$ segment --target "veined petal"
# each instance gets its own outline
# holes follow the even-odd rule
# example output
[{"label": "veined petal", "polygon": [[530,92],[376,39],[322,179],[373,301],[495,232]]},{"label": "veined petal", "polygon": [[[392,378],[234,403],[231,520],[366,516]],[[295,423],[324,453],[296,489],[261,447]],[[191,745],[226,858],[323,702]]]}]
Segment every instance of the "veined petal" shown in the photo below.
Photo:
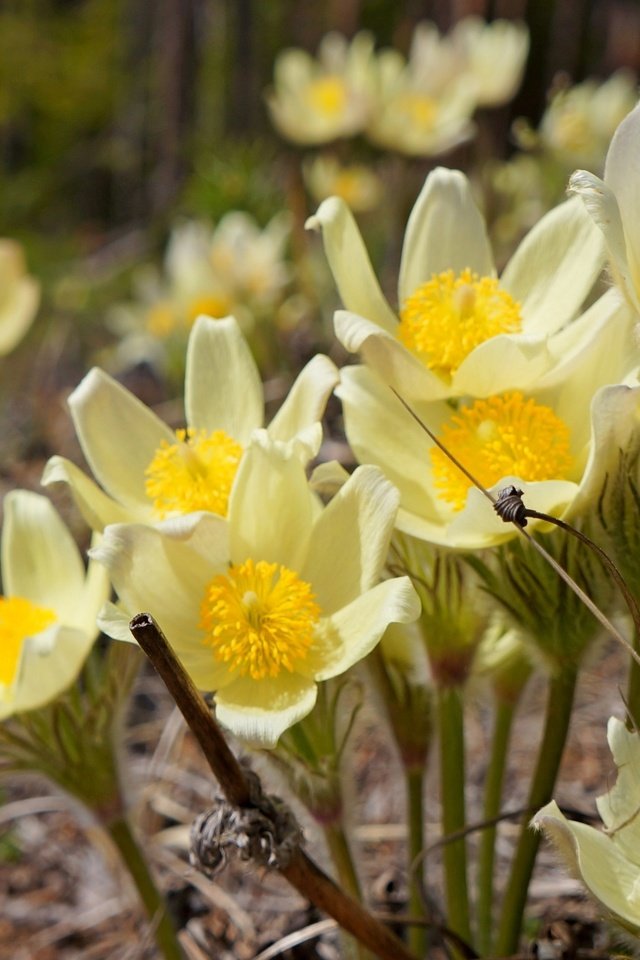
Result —
[{"label": "veined petal", "polygon": [[159,418],[132,394],[100,369],[93,368],[69,397],[69,404],[79,440],[86,458],[97,480],[110,495],[127,507],[135,509],[147,509],[149,502],[145,488],[145,472],[163,439],[170,443],[175,442],[175,435]]},{"label": "veined petal", "polygon": [[577,312],[604,266],[605,254],[603,239],[578,198],[574,197],[547,213],[527,235],[503,272],[500,283],[521,305],[525,332],[539,335],[552,333],[564,326]]},{"label": "veined petal", "polygon": [[56,625],[48,633],[47,641],[43,648],[38,647],[38,638],[30,638],[25,642],[20,663],[18,678],[12,690],[0,691],[0,719],[15,713],[33,709],[51,701],[71,685],[79,673],[97,634],[97,627],[91,634],[68,626]]},{"label": "veined petal", "polygon": [[544,832],[554,843],[572,871],[580,875],[591,894],[611,913],[621,920],[625,926],[636,933],[640,932],[640,891],[638,887],[638,866],[626,858],[609,837],[588,825],[567,820],[553,800],[536,814],[533,824]]},{"label": "veined petal", "polygon": [[368,366],[375,371],[380,379],[413,399],[436,400],[448,396],[451,392],[449,386],[408,351],[395,337],[363,317],[347,311],[335,311],[334,322],[336,336],[349,352],[359,353]]},{"label": "veined petal", "polygon": [[481,343],[470,352],[452,376],[451,393],[457,396],[470,395],[474,397],[485,397],[516,388],[525,390],[536,382],[549,368],[552,359],[546,340],[541,337],[528,337],[520,335],[502,334]]},{"label": "veined petal", "polygon": [[249,678],[239,678],[216,694],[216,714],[221,724],[243,741],[256,747],[271,748],[275,746],[282,733],[309,713],[314,707],[317,695],[317,688],[314,682],[298,675],[283,672],[276,678],[257,681]]},{"label": "veined petal", "polygon": [[569,189],[581,198],[590,216],[603,233],[609,256],[610,267],[614,278],[636,310],[640,312],[640,290],[634,286],[629,263],[624,230],[617,198],[612,189],[599,178],[583,170],[574,171],[569,182]]},{"label": "veined petal", "polygon": [[67,459],[56,455],[47,462],[41,482],[45,486],[60,482],[68,484],[75,503],[90,529],[101,532],[107,524],[132,522],[142,519],[146,514],[150,523],[153,519],[151,504],[143,511],[127,509],[110,497],[76,465]]},{"label": "veined petal", "polygon": [[305,226],[309,229],[321,231],[329,265],[344,305],[348,309],[369,319],[391,333],[395,332],[398,321],[380,288],[359,230],[349,209],[339,197],[331,197],[321,204],[316,214],[307,220]]},{"label": "veined petal", "polygon": [[285,454],[281,446],[270,440],[264,432],[255,434],[240,463],[229,502],[230,555],[232,563],[239,563],[250,557],[254,559],[280,563],[294,570],[299,570],[306,555],[314,512],[313,495],[308,487],[304,466],[298,457]]},{"label": "veined petal", "polygon": [[321,681],[341,674],[365,657],[373,650],[390,623],[409,623],[415,621],[420,614],[420,601],[409,577],[400,577],[384,581],[356,598],[329,618],[328,622],[321,624],[317,645],[313,647],[308,660],[304,663],[305,671],[312,671],[316,680]]},{"label": "veined petal", "polygon": [[[423,283],[430,279],[432,275],[451,269],[456,273],[468,268],[482,276],[495,275],[495,267],[484,220],[472,196],[469,181],[462,172],[439,167],[429,174],[408,220],[403,247],[399,278],[399,307]],[[355,310],[365,316],[371,315]]]},{"label": "veined petal", "polygon": [[293,384],[284,402],[268,427],[268,433],[275,440],[287,441],[298,434],[302,433],[310,426],[322,420],[328,398],[339,379],[338,370],[328,357],[317,354],[303,369]]},{"label": "veined petal", "polygon": [[81,556],[71,534],[48,498],[28,491],[14,490],[7,494],[4,501],[5,516],[2,543],[2,570],[5,593],[10,596],[21,596],[40,606],[54,610],[60,622],[73,624],[75,608],[84,586],[85,571]]},{"label": "veined petal", "polygon": [[196,321],[190,334],[186,357],[185,408],[187,422],[190,427],[211,432],[221,429],[243,446],[249,442],[251,431],[263,426],[264,412],[262,383],[258,369],[236,319],[232,316],[216,320],[201,315]]},{"label": "veined petal", "polygon": [[301,572],[302,578],[310,583],[324,616],[331,615],[378,582],[387,557],[389,544],[399,503],[399,493],[377,468],[368,466],[359,467],[322,512],[313,529],[307,560]]},{"label": "veined petal", "polygon": [[626,258],[630,271],[630,279],[637,303],[640,296],[640,186],[635,172],[640,143],[640,109],[637,105],[618,126],[612,140],[606,159],[604,179],[606,184],[614,193],[620,213],[626,246]]}]

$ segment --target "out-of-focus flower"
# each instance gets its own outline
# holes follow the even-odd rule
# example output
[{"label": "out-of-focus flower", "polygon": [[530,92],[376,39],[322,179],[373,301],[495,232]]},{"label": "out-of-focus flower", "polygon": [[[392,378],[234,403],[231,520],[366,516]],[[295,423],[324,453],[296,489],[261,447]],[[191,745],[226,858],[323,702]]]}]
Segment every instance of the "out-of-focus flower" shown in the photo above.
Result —
[{"label": "out-of-focus flower", "polygon": [[399,318],[384,296],[377,281],[357,225],[345,203],[336,197],[324,201],[306,226],[321,230],[330,267],[346,310],[335,314],[336,334],[348,351],[361,353],[366,363],[407,398],[424,400],[467,395],[481,397],[512,389],[525,389],[563,359],[570,338],[589,329],[573,324],[573,334],[562,329],[575,317],[603,266],[604,252],[601,238],[575,197],[550,212],[529,232],[498,280],[484,221],[473,199],[470,184],[462,172],[438,168],[428,176],[409,219],[404,238],[398,285]]},{"label": "out-of-focus flower", "polygon": [[322,508],[310,489],[300,459],[288,456],[263,435],[255,437],[240,465],[226,520],[211,514],[196,514],[152,527],[137,525],[110,526],[94,556],[106,565],[126,613],[108,606],[99,622],[114,638],[129,640],[128,615],[141,609],[152,610],[196,684],[202,689],[216,691],[216,712],[222,723],[243,740],[264,746],[274,746],[282,732],[311,711],[315,702],[318,682],[341,674],[373,649],[389,623],[414,621],[419,613],[419,602],[408,577],[379,581],[385,562],[397,506],[397,492],[374,467],[357,470],[327,507]]},{"label": "out-of-focus flower", "polygon": [[40,302],[40,286],[34,278],[27,274],[24,253],[21,246],[14,241],[7,239],[0,239],[0,356],[9,353],[25,335],[35,317]]},{"label": "out-of-focus flower", "polygon": [[524,23],[500,19],[488,23],[478,17],[471,16],[458,21],[449,35],[449,40],[460,72],[468,78],[475,102],[479,106],[491,107],[503,105],[513,98],[520,85],[529,47],[528,29]]},{"label": "out-of-focus flower", "polygon": [[[619,450],[636,441],[640,410],[640,387],[606,386],[620,383],[628,372],[633,340],[631,317],[625,305],[620,305],[618,292],[612,289],[578,321],[585,329],[577,339],[581,346],[568,349],[562,366],[525,390],[500,391],[479,399],[468,398],[454,407],[450,401],[411,401],[411,408],[479,482],[494,492],[512,483],[524,492],[524,504],[538,511],[566,516],[582,509],[600,494],[604,473],[617,465]],[[364,366],[343,368],[338,393],[343,405],[347,438],[358,462],[378,465],[401,492],[398,529],[421,539],[454,547],[483,548],[515,536],[513,526],[498,519],[489,503],[462,472],[433,443],[392,392],[387,383]],[[562,336],[573,335],[570,326]]]},{"label": "out-of-focus flower", "polygon": [[[99,531],[108,523],[135,521],[153,523],[166,517],[205,509],[224,515],[239,462],[254,430],[264,425],[264,400],[259,372],[235,318],[216,320],[201,316],[193,327],[188,343],[185,388],[186,429],[174,432],[132,394],[101,370],[94,367],[71,395],[68,401],[82,450],[102,490],[74,464],[58,456],[50,459],[42,483],[67,482],[78,506],[92,528]],[[329,359],[318,354],[302,371],[268,429],[270,438],[296,453],[304,463],[317,454],[322,438],[321,420],[328,397],[337,380],[337,370]]]},{"label": "out-of-focus flower", "polygon": [[476,105],[468,78],[452,70],[449,51],[440,49],[438,32],[431,24],[421,24],[415,30],[408,61],[397,50],[384,50],[376,57],[376,106],[371,116],[366,133],[371,142],[383,148],[414,156],[435,156],[448,150],[472,136],[474,130],[470,119]]},{"label": "out-of-focus flower", "polygon": [[374,42],[372,36],[365,32],[358,33],[351,42],[339,34],[332,31],[321,40],[317,60],[301,49],[287,49],[277,56],[274,68],[274,88],[267,93],[267,101],[274,125],[283,136],[296,143],[304,145],[318,145],[361,132],[365,127],[372,105],[372,78],[371,73]]},{"label": "out-of-focus flower", "polygon": [[28,491],[12,491],[4,498],[4,523],[2,535],[2,577],[5,594],[0,599],[0,718],[42,706],[61,694],[76,678],[97,635],[96,616],[109,595],[109,583],[104,569],[92,560],[86,573],[80,553],[68,530],[48,499]]},{"label": "out-of-focus flower", "polygon": [[537,812],[532,825],[542,830],[552,841],[571,872],[583,881],[588,890],[610,917],[636,936],[640,934],[640,744],[637,731],[628,731],[624,723],[616,718],[610,718],[608,726],[608,742],[618,771],[617,780],[612,789],[595,801],[606,831],[600,831],[586,824],[569,820],[561,812],[554,800]]},{"label": "out-of-focus flower", "polygon": [[602,171],[607,150],[616,128],[637,103],[638,95],[637,79],[629,70],[619,70],[603,82],[588,80],[573,86],[561,86],[552,92],[550,103],[543,115],[537,131],[531,130],[524,125],[516,125],[515,132],[523,147],[538,149],[570,170],[579,165],[597,172]]},{"label": "out-of-focus flower", "polygon": [[188,333],[197,316],[204,314],[217,318],[233,313],[246,331],[274,308],[282,297],[290,277],[290,270],[284,258],[284,248],[289,234],[289,218],[278,214],[263,230],[246,212],[234,211],[223,217],[215,228],[201,221],[186,221],[172,230],[166,252],[162,276],[147,268],[138,274],[138,302],[121,305],[111,310],[110,323],[120,334],[146,334],[159,339]]},{"label": "out-of-focus flower", "polygon": [[381,179],[371,168],[361,164],[342,166],[334,156],[320,156],[305,164],[303,172],[306,185],[314,199],[319,203],[333,195],[340,197],[354,212],[360,213],[369,212],[379,205],[384,189]]},{"label": "out-of-focus flower", "polygon": [[636,313],[640,313],[640,194],[637,161],[640,144],[640,106],[636,106],[620,124],[614,135],[607,155],[603,180],[584,170],[577,170],[570,179],[570,188],[582,198],[590,215],[603,232],[608,249],[610,268],[615,281]]}]

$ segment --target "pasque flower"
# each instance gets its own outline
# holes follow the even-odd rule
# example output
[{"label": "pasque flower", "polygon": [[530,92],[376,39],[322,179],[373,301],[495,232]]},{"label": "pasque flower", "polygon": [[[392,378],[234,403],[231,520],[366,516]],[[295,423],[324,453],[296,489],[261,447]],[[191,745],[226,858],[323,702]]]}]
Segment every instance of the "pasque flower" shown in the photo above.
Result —
[{"label": "pasque flower", "polygon": [[70,533],[48,499],[35,493],[19,490],[8,493],[4,499],[4,521],[1,546],[4,595],[0,597],[0,718],[42,706],[61,694],[76,678],[97,635],[96,616],[109,594],[108,578],[103,568],[92,560],[86,573],[81,555]]},{"label": "pasque flower", "polygon": [[[415,413],[482,485],[495,491],[511,482],[524,491],[525,504],[538,511],[563,514],[580,509],[600,491],[606,472],[617,463],[618,453],[636,436],[640,406],[640,388],[621,385],[634,354],[631,315],[615,290],[610,290],[575,325],[558,335],[564,362],[527,389],[498,390],[486,396],[468,397],[456,405],[445,401],[410,400]],[[343,368],[337,393],[342,400],[347,438],[358,462],[378,465],[401,492],[398,528],[422,539],[455,547],[484,547],[514,536],[514,528],[498,519],[487,500],[472,485],[468,478],[436,447],[383,380],[364,365]]]},{"label": "pasque flower", "polygon": [[611,717],[608,726],[608,742],[618,771],[617,780],[612,789],[595,801],[606,830],[601,831],[587,824],[571,821],[562,814],[555,801],[550,802],[535,815],[533,825],[544,832],[552,841],[571,872],[579,877],[607,914],[636,936],[640,934],[640,806],[640,743],[637,731],[629,731],[623,722]]},{"label": "pasque flower", "polygon": [[462,172],[438,168],[428,176],[409,219],[404,238],[398,285],[399,316],[383,295],[355,222],[347,206],[335,196],[323,202],[306,226],[322,231],[327,257],[346,310],[336,312],[336,335],[350,352],[360,352],[367,365],[411,399],[430,400],[467,395],[479,397],[510,389],[527,389],[559,361],[568,335],[562,329],[575,318],[603,266],[604,252],[600,237],[575,198],[552,210],[529,232],[498,280],[484,220],[473,199],[470,184]]},{"label": "pasque flower", "polygon": [[323,509],[308,485],[303,464],[259,431],[245,453],[232,491],[227,518],[201,512],[151,526],[142,525],[110,525],[93,556],[107,567],[125,613],[112,606],[105,609],[100,621],[107,634],[129,641],[128,617],[144,609],[157,619],[195,682],[203,690],[214,691],[219,720],[243,740],[272,747],[284,730],[310,712],[315,704],[317,683],[342,673],[372,650],[389,623],[414,621],[419,613],[419,601],[407,577],[380,581],[397,509],[398,493],[375,467],[358,469],[327,507]]},{"label": "pasque flower", "polygon": [[0,355],[8,353],[15,347],[25,334],[35,317],[40,302],[40,288],[38,282],[27,274],[23,250],[17,242],[7,239],[0,239]]},{"label": "pasque flower", "polygon": [[[99,369],[93,369],[70,396],[69,405],[81,447],[100,487],[70,461],[57,456],[48,461],[42,483],[66,482],[87,522],[97,531],[109,523],[135,521],[152,523],[169,516],[204,509],[224,515],[236,470],[253,431],[264,426],[264,400],[259,372],[234,317],[215,320],[202,316],[196,322],[189,338],[185,387],[186,429],[173,431],[121,385]],[[304,461],[316,455],[322,439],[321,419],[327,398],[337,380],[337,370],[328,358],[318,355],[303,369],[282,406],[268,427],[270,438],[296,450]]]}]

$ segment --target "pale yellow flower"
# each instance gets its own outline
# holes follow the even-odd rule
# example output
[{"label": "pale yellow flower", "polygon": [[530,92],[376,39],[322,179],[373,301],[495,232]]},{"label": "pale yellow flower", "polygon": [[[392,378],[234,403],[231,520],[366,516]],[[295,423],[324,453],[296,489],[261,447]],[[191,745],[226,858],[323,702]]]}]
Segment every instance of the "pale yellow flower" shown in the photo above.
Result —
[{"label": "pale yellow flower", "polygon": [[231,497],[227,519],[210,514],[196,514],[151,527],[140,525],[109,526],[94,556],[107,567],[125,612],[112,606],[105,609],[100,621],[104,630],[116,639],[130,640],[128,617],[144,609],[156,618],[198,687],[215,692],[216,712],[221,722],[241,739],[260,746],[273,747],[283,731],[309,713],[315,704],[317,683],[343,673],[372,650],[390,622],[412,622],[419,615],[419,602],[408,577],[379,581],[385,563],[397,505],[397,492],[374,467],[357,470],[327,507],[323,508],[307,484],[304,467],[298,458],[287,455],[264,435],[256,437],[243,457]]},{"label": "pale yellow flower", "polygon": [[304,165],[303,172],[306,185],[314,199],[319,203],[323,200],[334,195],[338,196],[356,213],[370,212],[378,206],[382,198],[384,190],[383,182],[373,169],[361,164],[341,165],[335,156],[320,156]]},{"label": "pale yellow flower", "polygon": [[469,80],[474,99],[478,106],[490,107],[503,105],[512,99],[520,85],[529,47],[529,34],[525,24],[517,21],[498,19],[488,23],[479,17],[471,16],[458,21],[450,33],[449,40],[457,61],[458,68]]},{"label": "pale yellow flower", "polygon": [[542,830],[552,841],[571,872],[582,880],[590,893],[599,903],[609,917],[637,936],[640,931],[640,744],[637,731],[629,731],[623,722],[611,717],[608,726],[608,742],[618,771],[617,780],[611,790],[595,801],[606,830],[600,831],[586,824],[567,819],[553,800],[535,815],[533,825]]},{"label": "pale yellow flower", "polygon": [[24,253],[20,245],[14,241],[7,239],[0,239],[0,356],[9,353],[25,335],[36,315],[40,300],[40,288],[38,282],[27,274]]},{"label": "pale yellow flower", "polygon": [[[42,483],[67,482],[81,512],[91,527],[99,532],[107,523],[134,522],[154,523],[166,517],[206,509],[224,515],[239,462],[254,430],[264,426],[264,400],[260,374],[238,325],[233,316],[218,320],[200,316],[194,325],[188,342],[185,385],[186,430],[174,432],[132,394],[102,370],[94,367],[70,396],[69,405],[82,450],[100,486],[69,461],[57,456],[48,461]],[[327,357],[317,355],[301,372],[282,406],[267,428],[270,437],[306,462],[317,454],[322,440],[321,420],[328,397],[337,381],[337,369]]]},{"label": "pale yellow flower", "polygon": [[4,596],[0,597],[0,718],[42,706],[61,694],[78,675],[97,635],[96,615],[109,596],[109,584],[104,568],[92,561],[86,573],[80,553],[68,530],[47,498],[27,491],[12,491],[4,497],[4,520],[1,549]]},{"label": "pale yellow flower", "polygon": [[274,68],[274,87],[267,94],[267,102],[274,125],[283,136],[296,143],[306,145],[318,145],[359,133],[364,129],[372,106],[372,76],[373,38],[366,32],[358,33],[351,42],[338,33],[332,32],[324,37],[319,47],[317,60],[301,49],[287,49],[277,56]]},{"label": "pale yellow flower", "polygon": [[640,147],[640,106],[636,106],[619,125],[614,135],[607,155],[603,180],[584,170],[577,170],[570,179],[570,188],[582,198],[590,215],[603,232],[608,249],[610,269],[615,281],[636,313],[640,313],[640,180],[637,169],[637,160]]},{"label": "pale yellow flower", "polygon": [[463,173],[438,167],[428,176],[407,223],[398,280],[399,316],[384,296],[376,278],[357,225],[345,203],[336,197],[325,200],[306,226],[321,230],[329,264],[346,310],[335,313],[336,334],[349,352],[360,352],[364,360],[386,382],[396,387],[407,398],[426,400],[466,395],[483,396],[510,389],[527,389],[564,359],[568,338],[590,332],[584,324],[568,334],[564,329],[575,317],[603,267],[604,255],[602,239],[575,197],[550,212],[527,235],[498,279],[483,217],[473,199],[470,185]]}]

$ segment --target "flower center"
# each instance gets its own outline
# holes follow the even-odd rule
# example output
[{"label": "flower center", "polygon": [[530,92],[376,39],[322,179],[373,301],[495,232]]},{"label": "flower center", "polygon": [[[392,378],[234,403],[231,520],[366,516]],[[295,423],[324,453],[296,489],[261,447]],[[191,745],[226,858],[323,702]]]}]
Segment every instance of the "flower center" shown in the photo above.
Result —
[{"label": "flower center", "polygon": [[438,112],[436,100],[425,94],[410,91],[397,96],[393,105],[398,116],[413,127],[426,132],[432,129]]},{"label": "flower center", "polygon": [[347,102],[347,95],[344,83],[339,76],[324,76],[312,81],[307,88],[306,95],[310,108],[315,112],[330,116],[337,116],[345,110]]},{"label": "flower center", "polygon": [[209,434],[206,430],[182,429],[176,431],[177,442],[172,444],[164,439],[146,470],[146,493],[153,502],[154,509],[160,518],[176,513],[180,514],[201,510],[207,510],[222,516],[226,515],[231,488],[242,453],[242,446],[220,429]]},{"label": "flower center", "polygon": [[229,664],[236,674],[258,680],[278,676],[283,669],[292,672],[306,658],[320,614],[309,584],[301,579],[291,570],[279,564],[249,559],[240,564],[232,566],[228,573],[216,576],[207,587],[201,610],[200,626],[206,633],[204,643],[212,647],[215,659]]},{"label": "flower center", "polygon": [[174,308],[168,302],[159,302],[150,308],[146,316],[146,326],[148,331],[155,337],[164,338],[168,337],[174,332],[179,322]]},{"label": "flower center", "polygon": [[[469,470],[483,486],[490,487],[509,475],[515,475],[529,482],[566,478],[572,466],[569,428],[551,409],[517,392],[513,392],[476,401],[460,410],[442,430],[439,438],[449,451]],[[441,498],[458,510],[464,507],[470,482],[439,448],[435,447],[430,450],[435,485]]]},{"label": "flower center", "polygon": [[17,674],[22,648],[25,640],[38,634],[55,622],[56,616],[52,610],[36,606],[27,598],[15,597],[0,597],[0,684],[8,686],[14,682]]},{"label": "flower center", "polygon": [[480,277],[467,268],[457,276],[450,270],[434,275],[407,298],[401,310],[398,337],[407,348],[416,354],[428,367],[445,376],[453,374],[468,354],[481,343],[499,334],[520,331],[522,323],[519,304],[504,290],[500,289],[497,279],[490,277]]},{"label": "flower center", "polygon": [[218,296],[212,294],[208,295],[203,295],[193,298],[189,303],[187,309],[187,320],[188,326],[192,325],[200,314],[204,314],[215,319],[221,318],[227,315],[230,311],[231,303],[228,297],[221,295]]}]

